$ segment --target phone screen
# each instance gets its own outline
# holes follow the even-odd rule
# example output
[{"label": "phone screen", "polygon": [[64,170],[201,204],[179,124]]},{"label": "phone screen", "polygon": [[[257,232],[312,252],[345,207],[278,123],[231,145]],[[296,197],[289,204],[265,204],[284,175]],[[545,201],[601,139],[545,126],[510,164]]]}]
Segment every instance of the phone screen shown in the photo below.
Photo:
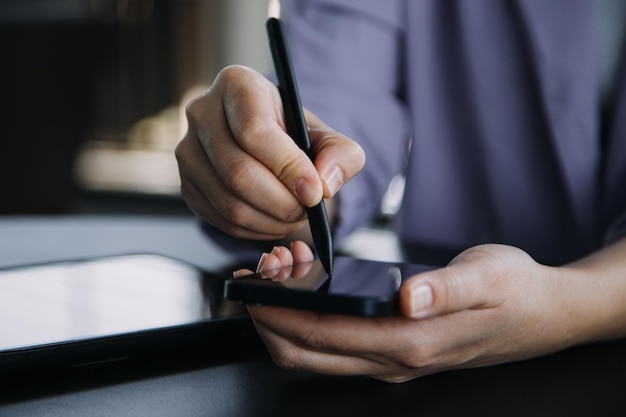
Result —
[{"label": "phone screen", "polygon": [[145,255],[137,254],[39,265],[0,270],[0,353],[101,338],[150,330],[189,325],[245,314],[243,310],[226,308],[222,296],[224,279],[211,275],[183,262],[157,255]]},{"label": "phone screen", "polygon": [[326,275],[319,260],[309,263],[299,264],[263,274],[253,274],[226,281],[225,297],[248,304],[273,305],[305,309],[321,312],[373,317],[395,314],[397,309],[397,293],[404,279],[409,275],[435,268],[431,266],[389,263],[345,257],[336,257],[333,268],[334,272],[332,278]]}]

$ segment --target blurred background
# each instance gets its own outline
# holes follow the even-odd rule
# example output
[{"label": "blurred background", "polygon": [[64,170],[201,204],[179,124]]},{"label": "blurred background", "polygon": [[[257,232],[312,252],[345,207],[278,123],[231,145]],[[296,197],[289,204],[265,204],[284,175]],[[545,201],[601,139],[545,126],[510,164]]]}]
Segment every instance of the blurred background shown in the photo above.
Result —
[{"label": "blurred background", "polygon": [[179,195],[179,177],[173,150],[186,130],[184,115],[185,104],[208,87],[220,68],[229,64],[244,64],[266,73],[272,66],[264,28],[268,2],[264,0],[0,0],[0,168],[0,214],[131,213],[192,215]]}]

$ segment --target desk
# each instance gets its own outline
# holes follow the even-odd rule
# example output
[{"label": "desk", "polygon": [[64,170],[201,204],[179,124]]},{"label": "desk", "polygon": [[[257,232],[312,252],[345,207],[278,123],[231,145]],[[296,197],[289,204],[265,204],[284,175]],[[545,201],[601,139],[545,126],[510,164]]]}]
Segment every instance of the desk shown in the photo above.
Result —
[{"label": "desk", "polygon": [[[358,416],[447,416],[470,415],[495,416],[626,416],[626,341],[608,343],[579,347],[542,358],[487,368],[441,373],[398,385],[387,384],[359,377],[333,377],[280,370],[273,365],[251,326],[244,326],[228,340],[218,340],[222,353],[202,360],[172,362],[167,360],[68,377],[60,377],[58,381],[29,381],[30,387],[17,390],[0,404],[0,416],[247,416],[274,415],[321,416],[343,415]],[[138,251],[162,252],[208,267],[230,261],[227,256],[200,236],[191,218],[87,217],[49,218],[7,217],[0,219],[0,266],[70,257]]]}]

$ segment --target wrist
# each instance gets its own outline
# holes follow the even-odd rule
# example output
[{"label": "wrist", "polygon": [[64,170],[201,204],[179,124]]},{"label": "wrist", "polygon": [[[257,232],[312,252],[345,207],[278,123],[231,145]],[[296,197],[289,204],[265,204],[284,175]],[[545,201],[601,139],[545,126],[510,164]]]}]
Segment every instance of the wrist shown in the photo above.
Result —
[{"label": "wrist", "polygon": [[561,282],[560,290],[563,303],[562,307],[567,318],[568,333],[572,340],[572,344],[576,344],[621,338],[626,336],[626,277],[620,272],[604,268],[605,265],[592,262],[580,262],[558,268]]}]

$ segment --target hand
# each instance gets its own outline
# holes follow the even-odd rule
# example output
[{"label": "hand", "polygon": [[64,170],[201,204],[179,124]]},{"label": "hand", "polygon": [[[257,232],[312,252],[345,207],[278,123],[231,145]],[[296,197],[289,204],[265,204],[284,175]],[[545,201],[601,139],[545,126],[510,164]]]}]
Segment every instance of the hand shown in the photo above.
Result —
[{"label": "hand", "polygon": [[362,148],[352,140],[328,127],[310,112],[305,111],[315,165],[285,132],[281,99],[276,87],[261,75],[245,67],[233,66],[222,70],[209,90],[187,106],[188,131],[177,147],[176,152],[181,179],[182,196],[193,211],[213,225],[236,237],[250,239],[278,239],[298,231],[306,222],[305,206],[314,206],[323,198],[330,198],[363,167],[365,158]]},{"label": "hand", "polygon": [[[400,290],[401,316],[376,319],[320,314],[307,311],[265,306],[249,308],[257,329],[277,364],[286,368],[333,374],[366,375],[389,382],[400,382],[432,373],[450,369],[476,367],[523,359],[549,353],[579,342],[575,329],[581,316],[580,307],[574,300],[574,293],[559,268],[540,265],[519,249],[501,245],[482,245],[470,249],[457,256],[447,267],[413,276],[404,283]],[[267,254],[260,268],[275,267],[277,260],[292,261],[285,253],[282,258]]]}]

